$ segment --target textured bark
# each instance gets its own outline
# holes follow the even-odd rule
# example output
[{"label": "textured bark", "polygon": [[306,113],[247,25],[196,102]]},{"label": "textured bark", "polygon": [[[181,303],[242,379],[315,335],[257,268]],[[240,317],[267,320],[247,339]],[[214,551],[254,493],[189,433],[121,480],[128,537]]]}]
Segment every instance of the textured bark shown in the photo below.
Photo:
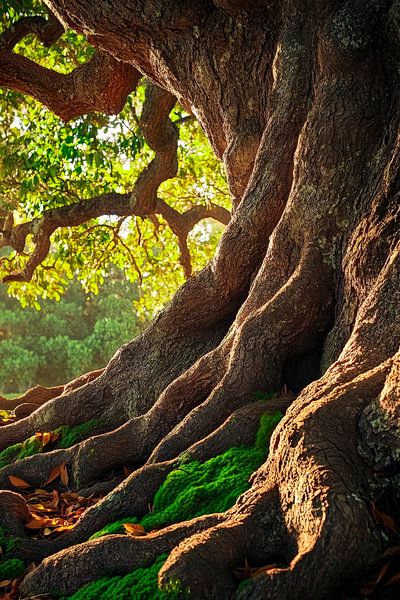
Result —
[{"label": "textured bark", "polygon": [[[23,553],[36,559],[48,558],[22,582],[26,596],[54,590],[68,594],[89,580],[87,564],[93,565],[93,575],[116,572],[114,552],[120,557],[120,572],[151,563],[158,554],[172,550],[160,574],[160,583],[179,579],[195,599],[244,598],[332,598],[343,581],[361,574],[383,552],[386,541],[369,512],[369,501],[390,487],[398,494],[399,479],[385,476],[386,470],[398,464],[400,253],[399,228],[400,165],[399,102],[399,3],[371,0],[247,3],[238,1],[164,2],[161,8],[155,0],[101,3],[76,0],[47,0],[58,19],[82,32],[103,50],[137,68],[184,103],[199,118],[228,173],[235,209],[213,261],[204,271],[188,280],[165,310],[140,337],[120,349],[100,377],[47,403],[28,417],[1,429],[1,448],[25,438],[41,428],[51,429],[65,422],[75,424],[101,415],[108,430],[72,448],[26,459],[0,470],[1,487],[8,488],[10,472],[37,485],[60,462],[67,463],[74,489],[85,487],[127,462],[138,468],[97,506],[89,509],[74,530],[53,543],[23,543]],[[298,392],[271,441],[270,457],[252,478],[252,486],[228,512],[173,526],[146,538],[131,540],[118,536],[86,543],[85,538],[108,521],[133,513],[140,516],[162,481],[187,449],[202,460],[250,437],[263,407],[254,403],[256,391],[280,391],[284,386]],[[239,592],[234,572],[246,562],[266,569]],[[24,514],[8,510],[15,527],[20,526]]]}]

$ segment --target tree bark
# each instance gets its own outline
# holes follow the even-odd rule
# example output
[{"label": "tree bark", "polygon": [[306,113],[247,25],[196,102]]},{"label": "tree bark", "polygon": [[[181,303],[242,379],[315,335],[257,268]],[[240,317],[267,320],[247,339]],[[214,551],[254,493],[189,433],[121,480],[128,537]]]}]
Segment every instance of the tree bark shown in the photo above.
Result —
[{"label": "tree bark", "polygon": [[[1,447],[20,441],[41,428],[51,429],[65,423],[75,424],[102,415],[108,430],[69,449],[28,458],[0,470],[2,488],[11,488],[8,477],[11,473],[39,486],[44,474],[62,462],[68,464],[74,488],[80,489],[127,462],[140,467],[98,505],[84,515],[74,531],[54,543],[24,544],[28,556],[48,559],[26,576],[21,588],[26,595],[47,593],[49,589],[69,594],[88,581],[87,562],[98,566],[92,577],[115,572],[114,551],[121,557],[121,574],[138,565],[148,566],[161,552],[172,551],[159,576],[161,583],[179,579],[195,599],[239,598],[316,599],[333,597],[342,582],[362,574],[383,551],[387,542],[369,512],[369,502],[390,485],[397,495],[399,482],[377,475],[377,466],[398,463],[400,247],[398,222],[400,186],[399,81],[400,3],[372,0],[247,3],[238,1],[164,2],[161,8],[155,0],[101,3],[76,0],[47,0],[47,4],[63,22],[86,34],[102,50],[135,67],[186,104],[199,119],[227,169],[235,210],[213,261],[205,270],[190,279],[144,334],[120,349],[100,377],[45,404],[27,418],[2,428]],[[132,509],[139,516],[182,452],[189,450],[213,456],[250,429],[260,408],[254,404],[256,391],[280,391],[284,385],[299,392],[272,438],[269,458],[252,478],[252,486],[228,512],[173,526],[148,539],[127,540],[118,537],[86,542],[109,518],[118,519]],[[247,561],[256,566],[283,564],[281,568],[267,567],[239,592],[233,572]],[[17,510],[16,524],[24,518]]]}]

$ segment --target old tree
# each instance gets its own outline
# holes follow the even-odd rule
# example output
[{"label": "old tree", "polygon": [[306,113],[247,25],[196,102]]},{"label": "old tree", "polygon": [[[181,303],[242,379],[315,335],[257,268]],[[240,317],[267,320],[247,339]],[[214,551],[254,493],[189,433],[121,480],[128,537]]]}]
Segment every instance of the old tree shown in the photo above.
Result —
[{"label": "old tree", "polygon": [[[166,118],[176,99],[199,120],[215,151],[225,164],[234,210],[213,261],[202,271],[190,278],[142,335],[120,349],[100,376],[82,386],[65,388],[63,395],[44,404],[29,416],[1,429],[0,449],[65,423],[72,425],[103,415],[103,431],[76,445],[24,459],[0,470],[3,525],[18,536],[27,513],[21,498],[11,489],[9,473],[39,485],[55,466],[66,463],[74,490],[86,488],[120,465],[136,466],[131,474],[83,517],[74,529],[54,541],[25,541],[19,549],[37,562],[47,556],[21,583],[24,595],[73,592],[90,579],[151,564],[162,552],[170,553],[159,574],[159,584],[177,580],[195,598],[329,598],[343,581],[362,573],[384,551],[387,538],[371,517],[370,502],[384,492],[398,492],[400,356],[398,205],[400,189],[400,2],[396,0],[267,0],[127,0],[46,0],[51,18],[26,17],[1,34],[0,85],[34,96],[64,120],[93,111],[117,113],[143,73],[152,83],[148,133],[157,158],[129,195],[105,195],[24,225],[4,224],[2,237],[20,253],[29,234],[35,234],[35,249],[23,270],[8,277],[26,281],[48,252],[50,235],[59,226],[75,225],[100,214],[152,214],[159,184],[174,174],[174,130]],[[156,491],[184,452],[203,459],[252,440],[266,403],[256,399],[256,391],[282,391],[282,387],[296,393],[277,396],[276,405],[290,405],[271,439],[269,457],[251,479],[251,486],[228,511],[178,523],[144,537],[113,536],[87,541],[100,528],[127,515],[145,515]],[[66,27],[82,33],[97,50],[94,57],[67,76],[44,69],[12,51],[15,44],[32,32],[51,45]],[[246,561],[255,566],[279,564],[263,570],[238,592],[233,571]],[[176,228],[185,232],[190,228],[184,217],[174,214]]]}]

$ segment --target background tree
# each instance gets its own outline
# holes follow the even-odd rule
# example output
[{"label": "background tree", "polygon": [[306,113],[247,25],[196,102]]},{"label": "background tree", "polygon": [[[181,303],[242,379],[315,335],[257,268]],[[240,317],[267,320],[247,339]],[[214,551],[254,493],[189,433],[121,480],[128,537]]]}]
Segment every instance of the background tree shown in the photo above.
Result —
[{"label": "background tree", "polygon": [[[2,237],[20,253],[30,232],[36,246],[19,279],[29,278],[32,265],[39,262],[55,224],[76,225],[75,214],[148,214],[158,206],[156,186],[173,172],[170,152],[175,134],[166,118],[176,98],[197,117],[227,171],[234,212],[211,264],[184,285],[142,336],[121,348],[100,377],[46,404],[27,418],[2,429],[1,447],[20,441],[40,429],[76,424],[102,414],[108,431],[70,448],[28,458],[0,471],[3,488],[10,487],[9,473],[26,478],[34,485],[59,462],[67,463],[74,488],[79,489],[125,462],[139,468],[56,543],[27,546],[36,558],[66,547],[24,578],[23,593],[71,592],[91,577],[113,570],[118,555],[121,571],[151,563],[160,553],[172,550],[159,575],[160,584],[178,580],[197,598],[320,598],[332,596],[340,582],[362,572],[383,551],[387,540],[372,519],[369,502],[388,488],[397,493],[399,370],[399,241],[398,237],[399,151],[399,44],[400,2],[379,0],[253,2],[234,0],[168,2],[112,0],[108,3],[52,0],[45,2],[61,22],[82,34],[97,48],[95,56],[67,76],[45,71],[13,52],[14,45],[30,32],[50,44],[61,32],[58,22],[27,19],[2,34],[0,84],[32,95],[65,119],[90,110],[119,111],[142,72],[157,86],[150,94],[149,122],[155,123],[164,106],[164,119],[151,143],[157,156],[129,194],[98,196],[23,226],[5,222]],[[237,444],[254,429],[255,391],[280,390],[284,385],[299,392],[271,440],[270,457],[252,478],[252,486],[228,512],[183,523],[143,539],[113,538],[86,542],[88,536],[110,520],[129,514],[143,515],[156,490],[180,453],[203,447],[206,454]],[[257,565],[282,564],[281,568],[267,568],[239,592],[232,571],[247,558]],[[21,502],[5,491],[2,496],[7,515]]]},{"label": "background tree", "polygon": [[57,302],[46,300],[41,301],[43,313],[33,308],[22,308],[1,289],[0,294],[0,390],[4,393],[24,392],[27,388],[37,384],[44,386],[58,386],[81,375],[83,371],[90,371],[103,368],[118,347],[140,333],[144,326],[144,322],[139,320],[134,309],[134,301],[138,300],[138,293],[126,279],[122,273],[114,271],[111,276],[106,278],[99,295],[87,295],[77,281],[73,282],[64,296]]}]

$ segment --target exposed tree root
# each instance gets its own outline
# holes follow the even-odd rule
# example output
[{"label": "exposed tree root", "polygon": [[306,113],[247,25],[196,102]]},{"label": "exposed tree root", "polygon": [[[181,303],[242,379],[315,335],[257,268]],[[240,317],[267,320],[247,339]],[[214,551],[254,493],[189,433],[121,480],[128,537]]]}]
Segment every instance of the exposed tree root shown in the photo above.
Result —
[{"label": "exposed tree root", "polygon": [[[203,55],[200,72],[210,71],[207,90],[191,71],[188,95],[221,155],[224,151],[231,180],[236,169],[244,180],[230,181],[237,206],[212,264],[185,284],[174,299],[142,336],[120,349],[99,378],[48,402],[28,417],[2,428],[1,449],[38,431],[103,417],[106,431],[71,448],[29,458],[0,470],[0,484],[9,488],[8,474],[15,474],[35,484],[43,483],[52,467],[66,462],[74,488],[86,486],[124,463],[139,468],[82,517],[74,529],[53,542],[24,541],[19,552],[38,559],[53,554],[23,580],[23,594],[70,593],[95,577],[131,571],[136,566],[149,565],[160,553],[172,551],[159,576],[162,583],[178,579],[197,599],[241,598],[285,600],[330,598],[341,581],[361,573],[384,549],[385,540],[367,508],[376,491],[388,484],[381,482],[376,469],[399,462],[398,417],[399,276],[398,221],[400,158],[398,72],[391,57],[398,48],[398,24],[389,23],[386,3],[348,1],[339,3],[310,2],[304,10],[284,2],[266,54],[270,62],[261,69],[269,94],[256,108],[263,116],[241,139],[227,139],[239,128],[216,73],[227,68],[230,53]],[[185,453],[202,460],[250,439],[261,411],[275,404],[251,404],[257,391],[278,391],[286,384],[286,362],[314,351],[325,367],[292,403],[270,442],[270,457],[251,479],[252,485],[224,515],[211,515],[175,525],[140,538],[114,535],[88,542],[87,538],[109,522],[125,516],[145,515],[156,491]],[[93,31],[106,16],[101,43],[114,49],[123,23],[110,32],[114,16],[92,3],[96,16],[90,24],[90,9],[81,15],[81,2],[49,2],[73,21],[76,12],[81,28]],[[174,29],[171,24],[158,46],[156,76],[179,96],[184,66],[175,60],[169,70],[168,43]],[[20,497],[4,492],[5,515],[11,531],[21,530],[26,513]],[[143,71],[151,70],[154,55],[146,54],[146,36],[152,27],[139,27],[148,13],[134,14],[140,3],[131,3],[143,54]],[[246,563],[265,569],[238,592],[235,572]],[[140,61],[129,42],[131,29],[124,31],[124,60]],[[216,108],[218,127],[206,121],[204,97]],[[217,28],[225,18],[227,13],[213,9]],[[213,2],[230,10],[244,2]],[[183,17],[180,30],[185,41],[187,23]],[[233,43],[225,28],[221,37]],[[165,8],[173,15],[174,2]]]},{"label": "exposed tree root", "polygon": [[[309,386],[292,406],[274,435],[271,444],[273,455],[253,478],[253,486],[229,513],[227,522],[183,542],[170,556],[160,574],[162,581],[176,578],[193,590],[195,598],[210,598],[229,597],[235,588],[232,570],[241,566],[247,558],[257,566],[266,565],[265,573],[259,575],[237,595],[241,598],[329,598],[334,592],[338,581],[354,578],[382,553],[385,541],[372,519],[368,506],[374,486],[374,476],[359,454],[357,429],[361,412],[383,390],[381,399],[387,398],[388,390],[396,390],[398,354],[394,356],[400,333],[396,327],[394,343],[382,344],[382,328],[393,318],[394,305],[385,301],[390,293],[398,295],[399,257],[395,251],[392,259],[386,264],[360,310],[353,333],[339,361],[317,382]],[[271,509],[270,494],[279,489],[279,508],[284,516],[285,532],[280,531],[278,547],[273,526],[264,531],[263,520]],[[273,568],[267,564],[284,562],[283,568]],[[210,569],[217,556],[216,571]],[[317,568],[323,559],[325,568]]]},{"label": "exposed tree root", "polygon": [[[23,405],[29,405],[35,409],[48,401],[61,395],[66,392],[76,389],[95,379],[103,373],[104,369],[98,369],[84,374],[64,385],[52,387],[36,386],[28,390],[23,395],[11,400],[1,397],[0,398],[0,410],[14,410]],[[21,414],[21,417],[31,413],[30,412],[26,414]]]},{"label": "exposed tree root", "polygon": [[23,497],[16,493],[2,490],[0,494],[0,527],[2,528],[10,534],[14,536],[19,536],[24,535],[24,529],[23,524],[30,519],[30,512]]},{"label": "exposed tree root", "polygon": [[[18,555],[37,561],[59,550],[84,541],[109,523],[125,517],[141,517],[148,513],[156,492],[164,482],[167,475],[180,464],[180,458],[166,462],[146,465],[131,474],[108,495],[97,504],[87,510],[77,523],[73,530],[64,534],[54,541],[25,541],[21,545]],[[258,428],[261,415],[267,412],[273,412],[277,410],[284,412],[294,398],[290,396],[271,400],[253,403],[233,413],[226,422],[204,439],[188,448],[186,456],[193,460],[205,461],[228,450],[233,446],[252,446]],[[16,514],[14,526],[18,527],[20,520]],[[19,503],[23,501],[21,496],[13,494]],[[9,492],[0,492],[0,501],[3,493],[8,495]]]},{"label": "exposed tree root", "polygon": [[216,524],[222,519],[222,515],[208,515],[191,521],[171,526],[142,538],[134,538],[127,536],[113,535],[69,548],[58,553],[43,561],[37,569],[26,576],[21,586],[21,590],[24,595],[34,595],[58,592],[65,594],[70,594],[89,582],[101,577],[128,573],[138,566],[149,566],[161,553],[168,552],[184,538]]},{"label": "exposed tree root", "polygon": [[[279,443],[272,457],[255,475],[252,487],[228,514],[224,523],[182,542],[170,555],[160,574],[162,581],[179,579],[185,587],[190,587],[194,598],[212,599],[230,597],[237,586],[233,572],[243,566],[246,560],[253,566],[265,566],[265,573],[257,576],[238,594],[239,598],[327,598],[335,591],[338,579],[342,581],[356,576],[380,555],[384,546],[384,540],[377,529],[368,510],[368,475],[355,447],[345,443],[341,451],[337,446],[337,432],[343,440],[349,440],[362,404],[376,393],[382,386],[390,364],[386,364],[333,392],[315,406],[306,407],[286,430],[283,423],[275,436]],[[316,568],[323,558],[324,569]],[[285,528],[279,515],[285,515]],[[281,567],[266,566],[277,562]],[[345,421],[341,418],[345,411],[348,417]]]},{"label": "exposed tree root", "polygon": [[[291,407],[271,442],[272,456],[254,476],[252,488],[223,516],[217,525],[208,523],[203,532],[186,530],[181,539],[168,546],[168,550],[180,543],[171,554],[160,574],[161,582],[179,579],[184,587],[190,587],[194,598],[230,597],[236,590],[234,571],[241,568],[246,560],[258,567],[266,566],[265,574],[260,574],[238,593],[239,598],[327,598],[335,591],[338,582],[362,572],[382,551],[385,542],[367,509],[375,477],[358,453],[358,423],[362,411],[383,390],[392,390],[396,380],[393,354],[399,335],[392,330],[394,339],[382,346],[381,331],[396,307],[385,299],[397,288],[399,274],[397,253],[385,266],[359,312],[353,333],[340,358],[322,378],[308,387]],[[87,534],[102,523],[134,509],[136,514],[146,510],[145,504],[176,462],[172,462],[149,464],[134,473],[99,505],[89,510],[77,526],[75,535]],[[109,542],[100,541],[68,549],[51,557],[26,579],[27,591],[37,593],[57,587],[79,585],[89,580],[83,557],[88,553],[101,562],[101,574],[117,571],[105,558]],[[238,413],[207,438],[213,452],[233,440]],[[139,564],[147,564],[166,549],[166,545],[156,543],[149,559],[135,549],[135,555],[141,558]],[[199,450],[203,459],[207,456],[207,443],[202,439],[188,451],[194,456]],[[156,538],[152,535],[134,542],[139,549]],[[170,528],[158,534],[171,544]],[[73,532],[60,539],[61,543],[73,543]],[[69,568],[74,569],[74,584],[69,583]],[[322,571],[315,568],[323,556],[325,567]],[[240,423],[248,423],[251,419],[241,418]],[[37,545],[35,552],[46,554]],[[126,572],[123,561],[119,573]],[[124,494],[128,501],[123,509]],[[277,562],[279,567],[267,566]]]}]

